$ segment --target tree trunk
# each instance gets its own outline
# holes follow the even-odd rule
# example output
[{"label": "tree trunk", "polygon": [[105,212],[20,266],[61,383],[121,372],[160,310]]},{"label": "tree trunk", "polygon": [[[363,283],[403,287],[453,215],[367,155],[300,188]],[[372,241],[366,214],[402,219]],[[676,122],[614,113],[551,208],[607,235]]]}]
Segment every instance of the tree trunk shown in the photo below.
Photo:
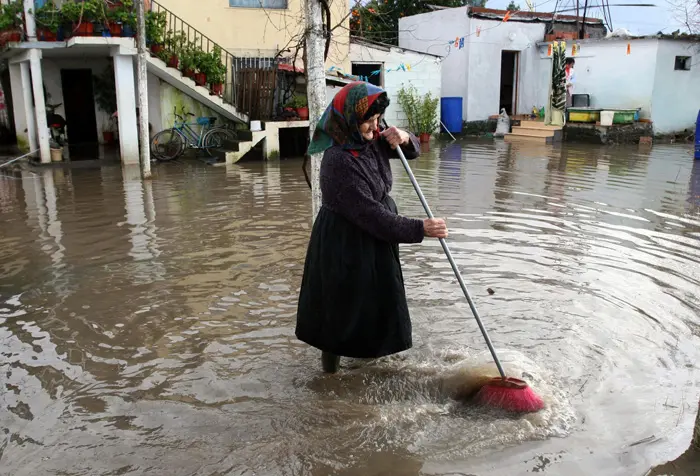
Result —
[{"label": "tree trunk", "polygon": [[[313,136],[315,127],[326,105],[326,93],[324,55],[325,44],[322,11],[322,7],[318,0],[305,0],[306,28],[305,39],[307,95],[309,110],[309,128],[310,140]],[[310,156],[310,170],[312,194],[312,216],[314,221],[321,207],[320,170],[322,154],[315,154]]]},{"label": "tree trunk", "polygon": [[137,64],[137,88],[139,115],[139,126],[140,160],[142,175],[144,179],[151,179],[150,146],[148,103],[147,74],[148,51],[146,47],[145,12],[144,0],[136,0],[137,28],[137,47],[138,51]]},{"label": "tree trunk", "polygon": [[695,449],[700,450],[700,401],[698,407],[699,405],[698,413],[696,417],[695,425],[694,430],[693,436],[692,445]]}]

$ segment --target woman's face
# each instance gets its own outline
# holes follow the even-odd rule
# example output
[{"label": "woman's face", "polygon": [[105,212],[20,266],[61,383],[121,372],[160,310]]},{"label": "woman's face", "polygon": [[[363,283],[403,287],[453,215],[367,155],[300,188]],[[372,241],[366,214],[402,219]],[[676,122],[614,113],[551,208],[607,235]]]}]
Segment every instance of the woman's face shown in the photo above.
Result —
[{"label": "woman's face", "polygon": [[379,114],[376,114],[366,121],[360,124],[359,129],[360,133],[365,140],[369,141],[373,140],[374,136],[374,132],[378,129]]}]

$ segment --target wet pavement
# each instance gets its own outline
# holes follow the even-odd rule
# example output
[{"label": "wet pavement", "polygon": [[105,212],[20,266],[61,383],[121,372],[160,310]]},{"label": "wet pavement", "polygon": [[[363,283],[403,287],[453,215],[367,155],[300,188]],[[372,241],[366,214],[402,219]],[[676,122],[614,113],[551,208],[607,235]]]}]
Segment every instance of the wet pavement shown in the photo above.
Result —
[{"label": "wet pavement", "polygon": [[[0,176],[0,474],[5,475],[439,475],[590,474],[635,475],[683,453],[690,439],[700,388],[700,165],[688,147],[558,147],[487,142],[438,143],[412,166],[435,213],[449,218],[450,246],[509,374],[526,377],[547,402],[544,412],[516,417],[450,400],[447,379],[489,363],[483,340],[436,240],[401,248],[414,332],[413,350],[371,363],[344,362],[343,373],[332,377],[319,374],[319,353],[294,339],[296,300],[310,228],[310,195],[298,160],[214,168],[190,162],[157,165],[153,182],[141,182],[137,171],[113,166],[79,169],[37,169]],[[398,161],[393,194],[403,214],[422,217],[422,209]]]}]

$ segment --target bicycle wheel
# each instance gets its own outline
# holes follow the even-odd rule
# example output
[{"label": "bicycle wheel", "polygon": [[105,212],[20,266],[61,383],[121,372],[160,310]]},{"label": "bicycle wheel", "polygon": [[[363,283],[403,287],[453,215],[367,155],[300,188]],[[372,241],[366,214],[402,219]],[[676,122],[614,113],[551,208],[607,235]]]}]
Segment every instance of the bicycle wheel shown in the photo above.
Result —
[{"label": "bicycle wheel", "polygon": [[174,129],[167,129],[156,134],[151,142],[151,152],[159,161],[167,161],[175,159],[184,153],[186,144],[181,134]]},{"label": "bicycle wheel", "polygon": [[212,129],[205,134],[202,141],[203,147],[209,156],[214,156],[214,149],[220,149],[223,145],[226,140],[229,140],[226,133],[220,129]]},{"label": "bicycle wheel", "polygon": [[230,128],[226,126],[217,126],[215,127],[210,130],[221,132],[227,140],[232,141],[236,141],[237,139],[237,135],[235,130]]}]

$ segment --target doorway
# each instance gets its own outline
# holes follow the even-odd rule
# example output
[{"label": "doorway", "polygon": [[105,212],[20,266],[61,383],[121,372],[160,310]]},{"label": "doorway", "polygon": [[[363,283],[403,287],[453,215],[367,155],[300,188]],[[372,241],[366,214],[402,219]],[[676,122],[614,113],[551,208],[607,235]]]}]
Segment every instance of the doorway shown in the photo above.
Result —
[{"label": "doorway", "polygon": [[92,74],[92,69],[61,69],[61,76],[64,110],[65,110],[69,152],[71,160],[99,159],[99,148]]},{"label": "doorway", "polygon": [[502,51],[501,64],[500,97],[499,112],[504,108],[510,117],[517,113],[518,87],[519,52],[511,51]]}]

